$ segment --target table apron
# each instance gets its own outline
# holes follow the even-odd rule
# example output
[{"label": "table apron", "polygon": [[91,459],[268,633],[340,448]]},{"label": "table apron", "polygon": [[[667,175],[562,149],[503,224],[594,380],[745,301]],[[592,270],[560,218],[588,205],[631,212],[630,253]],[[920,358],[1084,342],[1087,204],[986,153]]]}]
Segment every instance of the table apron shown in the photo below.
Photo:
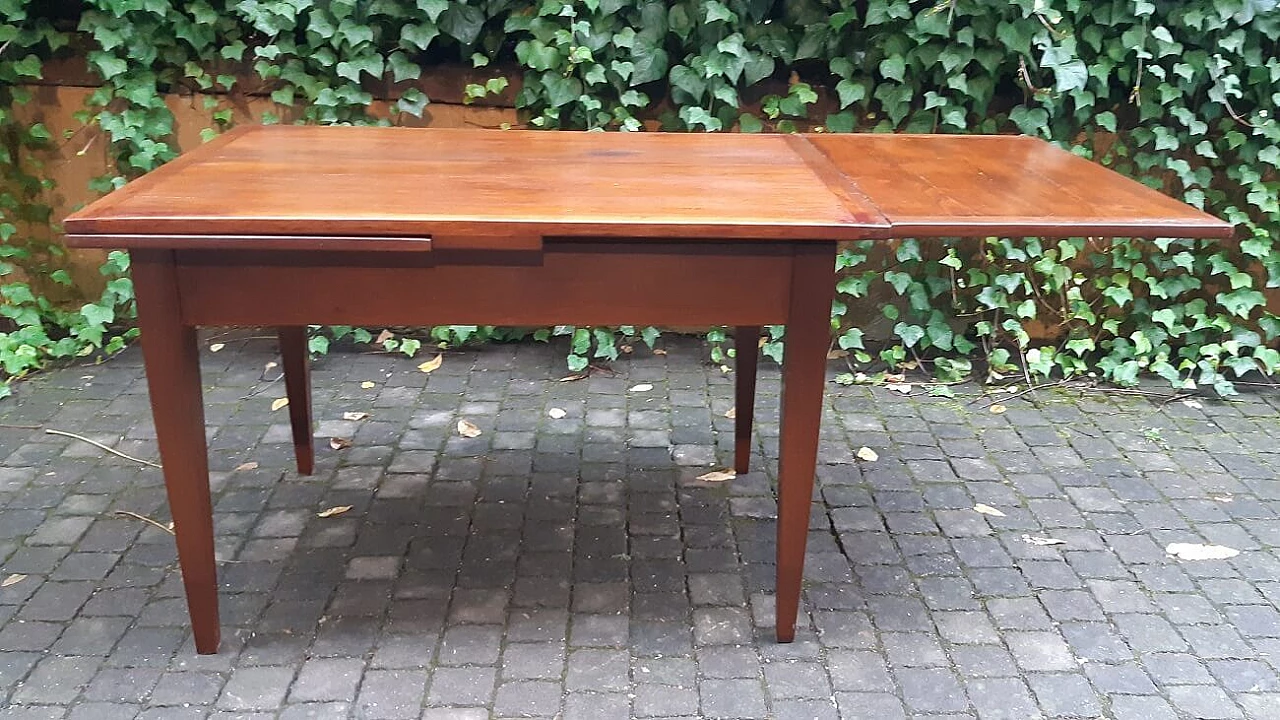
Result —
[{"label": "table apron", "polygon": [[324,253],[285,253],[267,256],[252,253],[179,251],[174,254],[183,323],[189,325],[416,324],[480,324],[524,326],[571,323],[580,325],[653,324],[693,326],[785,324],[792,276],[793,247],[784,243],[761,243],[749,246],[703,242],[696,244],[625,244],[559,243],[546,247],[539,264],[528,266],[472,265],[397,266],[393,263],[350,265]]}]

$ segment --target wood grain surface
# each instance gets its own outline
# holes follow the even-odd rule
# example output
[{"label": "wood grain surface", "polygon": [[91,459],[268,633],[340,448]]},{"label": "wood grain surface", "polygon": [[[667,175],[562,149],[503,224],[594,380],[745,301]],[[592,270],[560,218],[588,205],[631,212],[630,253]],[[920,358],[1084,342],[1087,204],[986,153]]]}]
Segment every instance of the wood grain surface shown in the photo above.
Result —
[{"label": "wood grain surface", "polygon": [[[833,196],[781,136],[449,130],[395,128],[270,126],[236,131],[233,137],[195,149],[170,165],[139,179],[65,220],[69,235],[256,235],[431,236],[569,235],[738,239],[851,239],[882,234],[887,225],[873,208],[856,206]],[[75,245],[93,245],[93,237],[74,237]],[[182,240],[180,247],[196,247],[192,240]],[[126,247],[138,241],[119,237]]]},{"label": "wood grain surface", "polygon": [[896,237],[981,236],[1021,236],[1230,237],[1231,225],[1099,165],[1038,139],[1018,136],[841,134],[804,136],[843,174],[851,179],[889,221]]},{"label": "wood grain surface", "polygon": [[400,237],[419,250],[430,250],[446,237],[449,248],[529,251],[545,236],[734,240],[846,240],[864,238],[964,236],[1133,236],[1230,237],[1232,226],[1143,185],[1040,140],[1016,136],[844,134],[778,135],[502,131],[351,127],[247,126],[229,132],[66,218],[70,246],[129,247],[392,250]]}]

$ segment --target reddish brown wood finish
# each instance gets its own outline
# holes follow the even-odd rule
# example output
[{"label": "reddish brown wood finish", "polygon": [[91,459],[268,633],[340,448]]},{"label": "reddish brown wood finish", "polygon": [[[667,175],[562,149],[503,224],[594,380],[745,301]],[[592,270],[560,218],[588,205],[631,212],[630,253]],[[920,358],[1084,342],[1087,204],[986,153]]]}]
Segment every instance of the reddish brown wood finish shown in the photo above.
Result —
[{"label": "reddish brown wood finish", "polygon": [[737,326],[734,333],[735,361],[735,472],[741,474],[748,473],[750,464],[751,436],[753,425],[755,393],[759,352],[758,342],[761,329],[759,325],[753,326]]},{"label": "reddish brown wood finish", "polygon": [[197,651],[216,652],[219,629],[207,460],[194,329],[197,325],[279,325],[299,472],[312,469],[311,422],[305,335],[306,324],[733,324],[741,352],[736,390],[735,467],[745,472],[749,460],[757,338],[761,324],[787,324],[778,491],[777,637],[784,643],[794,638],[817,450],[837,239],[980,234],[1228,236],[1231,226],[1039,141],[1005,137],[661,135],[277,127],[234,130],[67,218],[70,246],[134,248],[133,262],[149,387]]},{"label": "reddish brown wood finish", "polygon": [[65,226],[76,246],[223,248],[237,236],[284,236],[300,250],[367,238],[373,248],[400,238],[448,237],[455,248],[526,249],[531,238],[559,235],[648,238],[839,240],[875,237],[982,235],[1102,235],[1228,237],[1230,225],[1040,140],[1023,137],[847,134],[797,136],[561,133],[380,128],[271,126],[234,130],[65,219]]},{"label": "reddish brown wood finish", "polygon": [[505,131],[431,130],[396,128],[268,126],[248,129],[191,151],[186,162],[135,181],[65,221],[66,230],[82,245],[95,244],[92,236],[111,233],[136,237],[191,233],[195,227],[204,235],[478,236],[482,237],[572,235],[730,239],[852,239],[871,236],[885,223],[872,208],[852,206],[831,195],[781,136]]},{"label": "reddish brown wood finish", "polygon": [[790,247],[760,242],[747,247],[716,243],[697,243],[692,247],[667,244],[608,244],[583,242],[548,246],[540,266],[521,266],[343,267],[306,253],[281,254],[279,263],[265,264],[227,252],[179,252],[184,309],[188,322],[199,325],[236,325],[373,324],[398,325],[458,323],[526,326],[570,321],[580,325],[635,324],[781,324],[786,318]]},{"label": "reddish brown wood finish", "polygon": [[776,607],[776,633],[778,642],[791,642],[794,638],[806,547],[824,388],[826,357],[830,344],[830,308],[835,286],[835,245],[815,244],[797,245],[793,263],[782,377],[781,426],[786,429],[779,439]]},{"label": "reddish brown wood finish", "polygon": [[216,653],[220,636],[211,500],[197,342],[194,327],[183,323],[172,250],[140,250],[132,254],[132,276],[135,287],[149,393],[182,574],[197,652]]},{"label": "reddish brown wood finish", "polygon": [[280,326],[277,330],[287,397],[289,401],[289,413],[297,468],[299,475],[312,475],[314,466],[313,421],[311,403],[310,365],[306,326]]},{"label": "reddish brown wood finish", "polygon": [[807,135],[805,139],[823,153],[837,174],[850,178],[888,221],[895,237],[982,236],[1034,236],[1231,237],[1232,226],[1152,189],[1041,140],[1014,136],[843,134]]}]

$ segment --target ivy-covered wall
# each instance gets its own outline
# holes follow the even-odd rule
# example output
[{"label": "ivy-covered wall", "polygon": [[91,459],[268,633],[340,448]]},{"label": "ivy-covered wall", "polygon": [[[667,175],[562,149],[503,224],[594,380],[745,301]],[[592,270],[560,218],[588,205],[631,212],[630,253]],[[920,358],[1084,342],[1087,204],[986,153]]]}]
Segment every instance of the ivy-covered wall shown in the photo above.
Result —
[{"label": "ivy-covered wall", "polygon": [[[865,368],[920,363],[941,378],[1094,374],[1123,385],[1150,371],[1181,387],[1209,386],[1230,394],[1231,379],[1254,369],[1269,375],[1280,366],[1280,321],[1268,308],[1268,288],[1280,287],[1280,125],[1274,116],[1280,101],[1279,0],[791,0],[544,0],[0,0],[0,81],[5,189],[0,239],[8,259],[0,365],[11,376],[60,356],[118,347],[131,296],[122,256],[108,263],[108,291],[75,311],[49,301],[65,281],[38,160],[49,145],[76,141],[14,118],[49,59],[82,58],[101,82],[80,117],[83,130],[109,140],[117,170],[95,186],[104,191],[173,158],[173,117],[163,98],[175,92],[195,94],[208,109],[208,136],[230,124],[236,98],[264,94],[279,106],[264,121],[403,122],[429,109],[437,67],[462,63],[475,69],[459,94],[470,103],[512,98],[529,128],[692,131],[1020,132],[1045,137],[1239,224],[1239,241],[986,238],[921,243],[905,237],[883,253],[855,243],[842,252],[835,342]],[[865,328],[844,324],[848,303],[867,296],[894,298],[881,309],[888,345],[864,348]],[[571,366],[616,354],[621,341],[613,330],[556,329],[574,337]],[[435,328],[436,340],[493,335],[494,328]],[[391,119],[373,120],[368,107],[377,96],[392,99]],[[771,328],[766,353],[780,354],[782,328]]]}]

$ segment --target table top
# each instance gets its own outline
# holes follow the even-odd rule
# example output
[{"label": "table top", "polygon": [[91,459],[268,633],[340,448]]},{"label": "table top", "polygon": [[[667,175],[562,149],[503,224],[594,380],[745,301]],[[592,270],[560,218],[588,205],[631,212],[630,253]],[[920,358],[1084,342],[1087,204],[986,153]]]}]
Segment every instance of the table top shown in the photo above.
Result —
[{"label": "table top", "polygon": [[792,135],[555,132],[299,126],[245,126],[231,131],[97,201],[64,220],[70,246],[102,247],[226,247],[230,238],[253,239],[261,247],[321,248],[326,237],[357,244],[367,237],[370,249],[401,239],[452,238],[452,246],[467,246],[466,237],[486,238],[482,246],[494,250],[494,237],[509,237],[522,248],[530,237],[689,238],[712,240],[836,240],[977,235],[1091,235],[1228,237],[1230,225],[1045,142],[1016,136],[818,134]]}]

